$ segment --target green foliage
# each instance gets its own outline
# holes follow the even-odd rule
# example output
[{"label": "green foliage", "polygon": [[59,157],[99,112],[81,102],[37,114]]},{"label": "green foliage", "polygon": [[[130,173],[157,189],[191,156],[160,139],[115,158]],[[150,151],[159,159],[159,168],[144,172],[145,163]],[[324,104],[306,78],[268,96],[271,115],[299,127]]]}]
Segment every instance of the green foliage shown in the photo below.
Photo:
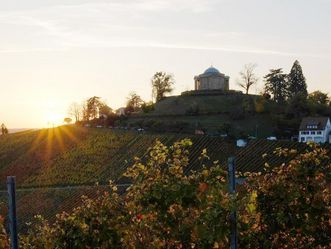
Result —
[{"label": "green foliage", "polygon": [[199,172],[193,172],[189,175],[185,174],[185,167],[189,166],[188,148],[192,145],[191,141],[186,139],[176,143],[172,147],[167,147],[158,141],[149,152],[148,160],[144,163],[137,158],[135,163],[127,171],[125,175],[132,179],[132,185],[124,196],[119,196],[116,192],[116,187],[111,184],[109,191],[99,195],[94,199],[83,198],[83,204],[69,213],[58,214],[55,222],[51,225],[40,217],[30,228],[27,234],[21,236],[22,248],[159,248],[223,248],[228,247],[229,226],[229,214],[233,205],[227,191],[226,174],[220,167],[217,162],[211,163],[205,149],[202,153],[200,159],[202,164],[206,164],[210,169],[205,168]]},{"label": "green foliage", "polygon": [[288,94],[287,83],[287,78],[286,74],[284,74],[281,68],[279,69],[271,69],[269,74],[268,74],[264,77],[265,81],[265,89],[266,93],[268,93],[272,95],[274,101],[278,103],[284,103],[286,99]]},{"label": "green foliage", "polygon": [[153,77],[151,82],[152,84],[152,93],[153,97],[155,100],[155,102],[157,102],[161,100],[165,97],[166,94],[171,93],[173,89],[172,87],[174,83],[174,79],[173,76],[164,72],[156,72]]},{"label": "green foliage", "polygon": [[308,97],[308,104],[310,112],[313,115],[331,116],[331,111],[330,100],[328,94],[320,91],[315,91],[311,93],[310,93]]},{"label": "green foliage", "polygon": [[152,102],[144,102],[141,106],[142,111],[145,113],[149,113],[153,111],[154,111],[155,106],[154,105]]},{"label": "green foliage", "polygon": [[329,97],[327,93],[324,93],[320,91],[315,91],[311,93],[308,96],[308,98],[311,102],[322,105],[328,105],[330,101]]},{"label": "green foliage", "polygon": [[[130,225],[127,238],[123,241],[130,241],[127,246],[134,243],[135,248],[211,248],[215,243],[225,246],[227,242],[229,223],[230,200],[227,192],[226,173],[215,163],[210,170],[204,169],[199,172],[194,172],[189,176],[184,173],[184,168],[189,166],[188,149],[193,143],[189,140],[183,140],[168,148],[158,141],[150,153],[146,164],[137,160],[125,175],[133,179],[133,184],[126,196],[127,202],[126,207],[131,210],[134,222]],[[205,150],[201,156],[201,160],[208,160]]]},{"label": "green foliage", "polygon": [[[247,178],[244,186],[240,187],[236,199],[228,194],[227,174],[220,166],[218,161],[212,161],[204,149],[199,158],[202,169],[185,174],[191,163],[189,150],[192,146],[192,140],[184,139],[168,147],[158,140],[148,151],[146,159],[136,158],[131,167],[127,169],[125,175],[130,178],[132,184],[124,195],[119,195],[115,186],[111,182],[106,192],[98,192],[94,198],[82,197],[83,203],[71,212],[58,214],[52,224],[38,215],[26,233],[20,236],[21,247],[39,249],[74,248],[228,248],[230,227],[229,214],[235,207],[238,211],[239,223],[239,248],[288,248],[305,249],[312,248],[325,249],[330,248],[331,230],[331,166],[328,162],[328,151],[312,143],[303,154],[294,149],[275,149],[274,154],[283,158],[294,157],[291,161],[272,168],[266,163],[264,173],[246,173],[239,176]],[[2,220],[0,221],[0,245],[7,245],[8,241],[5,231],[1,228]]]},{"label": "green foliage", "polygon": [[300,95],[305,98],[307,98],[308,94],[307,90],[307,86],[305,77],[304,77],[302,68],[298,61],[296,60],[294,63],[288,76],[288,91],[289,97],[290,99],[299,94]]},{"label": "green foliage", "polygon": [[328,158],[326,150],[311,143],[311,148],[302,154],[298,154],[296,150],[280,149],[276,150],[275,153],[286,157],[295,155],[295,159],[291,161],[288,165],[284,164],[270,170],[266,164],[266,173],[262,175],[258,174],[253,174],[249,177],[245,186],[246,191],[244,199],[249,204],[241,213],[242,228],[241,235],[241,248],[296,248],[300,249],[317,248],[330,248],[331,244],[331,225],[330,221],[331,217],[331,165],[324,163]]},{"label": "green foliage", "polygon": [[306,95],[304,94],[298,93],[292,97],[289,101],[286,111],[286,115],[290,118],[301,118],[306,116],[309,115],[309,108]]},{"label": "green foliage", "polygon": [[136,112],[140,110],[142,106],[143,102],[144,103],[140,96],[138,95],[134,92],[133,92],[128,96],[127,101],[125,112],[129,114],[133,112]]}]

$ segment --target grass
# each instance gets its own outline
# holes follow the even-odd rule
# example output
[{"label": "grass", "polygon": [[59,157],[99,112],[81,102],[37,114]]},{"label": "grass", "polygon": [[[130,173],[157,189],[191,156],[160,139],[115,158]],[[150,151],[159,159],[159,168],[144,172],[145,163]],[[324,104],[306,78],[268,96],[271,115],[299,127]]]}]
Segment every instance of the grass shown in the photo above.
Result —
[{"label": "grass", "polygon": [[[279,106],[272,102],[264,99],[260,96],[239,94],[235,95],[228,95],[216,95],[194,96],[174,96],[166,98],[155,105],[155,111],[150,113],[137,115],[129,118],[128,123],[134,126],[139,123],[151,121],[158,121],[166,124],[170,124],[174,122],[183,122],[188,124],[187,131],[192,132],[197,127],[203,128],[210,132],[214,132],[219,130],[222,124],[227,123],[231,123],[235,136],[243,132],[249,135],[261,138],[265,138],[269,136],[273,136],[276,129],[276,122],[273,117],[273,113],[278,112]],[[248,108],[251,110],[243,113],[244,108]],[[195,112],[192,116],[192,111]]]}]

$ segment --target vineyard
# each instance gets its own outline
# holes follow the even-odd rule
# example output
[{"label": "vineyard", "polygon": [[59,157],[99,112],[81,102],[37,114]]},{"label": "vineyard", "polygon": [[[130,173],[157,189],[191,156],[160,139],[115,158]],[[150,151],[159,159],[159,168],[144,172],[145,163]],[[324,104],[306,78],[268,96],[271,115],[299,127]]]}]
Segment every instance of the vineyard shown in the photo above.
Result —
[{"label": "vineyard", "polygon": [[126,183],[122,176],[126,169],[134,163],[134,158],[138,157],[143,161],[148,153],[148,149],[155,144],[156,139],[168,146],[181,139],[188,138],[193,142],[189,157],[190,163],[185,173],[202,168],[202,164],[199,158],[204,148],[212,161],[217,161],[226,168],[227,157],[236,156],[237,170],[243,172],[258,172],[263,170],[266,161],[273,166],[290,161],[290,157],[284,158],[275,154],[275,150],[280,147],[304,151],[306,146],[292,142],[257,140],[251,140],[246,148],[237,148],[234,142],[223,138],[203,136],[194,136],[174,134],[140,134],[136,132],[105,129],[94,129],[71,127],[61,127],[53,129],[34,131],[28,131],[7,136],[0,137],[0,168],[1,190],[0,194],[1,208],[1,213],[5,212],[7,196],[5,188],[6,176],[15,174],[17,181],[17,193],[18,215],[21,229],[34,215],[41,214],[50,220],[60,210],[70,210],[79,204],[81,195],[93,196],[98,189],[102,190],[109,181],[113,180],[118,183]]}]

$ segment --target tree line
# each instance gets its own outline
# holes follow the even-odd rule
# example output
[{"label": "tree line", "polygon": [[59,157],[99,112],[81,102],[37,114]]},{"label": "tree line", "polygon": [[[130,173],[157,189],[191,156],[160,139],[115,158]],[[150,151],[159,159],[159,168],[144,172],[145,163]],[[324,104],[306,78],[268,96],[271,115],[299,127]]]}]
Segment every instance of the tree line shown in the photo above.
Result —
[{"label": "tree line", "polygon": [[111,125],[112,124],[123,115],[129,115],[135,112],[141,111],[146,113],[154,110],[154,103],[155,103],[163,99],[165,96],[173,91],[174,78],[172,75],[165,72],[159,71],[154,74],[151,81],[152,95],[152,101],[145,101],[135,92],[131,92],[128,96],[126,101],[126,105],[123,111],[117,113],[103,101],[100,97],[96,96],[91,97],[85,100],[81,103],[74,102],[69,106],[67,114],[68,114],[68,117],[64,118],[64,122],[69,124],[74,121],[76,123],[84,123],[93,121],[96,122],[102,120]]},{"label": "tree line", "polygon": [[[306,79],[299,61],[295,60],[289,73],[284,73],[283,68],[270,69],[268,73],[262,78],[264,83],[263,89],[254,101],[249,99],[244,99],[242,110],[235,113],[230,113],[231,118],[238,119],[261,112],[270,113],[271,117],[277,124],[275,135],[285,138],[289,138],[297,133],[297,128],[302,117],[310,115],[331,116],[331,104],[328,94],[320,91],[315,91],[308,94]],[[114,112],[100,97],[94,96],[86,100],[82,104],[74,103],[69,107],[69,117],[65,121],[70,123],[73,119],[77,123],[91,122],[97,124],[113,125],[118,120],[125,120],[121,123],[125,124],[126,117],[134,113],[147,113],[153,111],[155,104],[163,99],[173,91],[175,82],[173,75],[165,72],[159,71],[154,74],[151,80],[151,85],[152,101],[144,101],[136,92],[132,92],[128,95],[125,108],[121,108],[119,112]],[[240,78],[237,82],[239,86],[243,89],[245,94],[249,94],[253,86],[257,84],[259,78],[256,73],[256,64],[245,64],[239,74]],[[193,110],[192,113],[200,114]]]}]

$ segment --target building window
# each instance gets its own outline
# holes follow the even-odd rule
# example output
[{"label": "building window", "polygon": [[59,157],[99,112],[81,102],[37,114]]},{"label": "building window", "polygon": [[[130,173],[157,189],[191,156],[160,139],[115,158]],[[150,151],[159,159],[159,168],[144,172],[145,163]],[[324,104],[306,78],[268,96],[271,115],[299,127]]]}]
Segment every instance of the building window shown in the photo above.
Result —
[{"label": "building window", "polygon": [[301,134],[304,135],[309,135],[309,132],[307,131],[301,131]]},{"label": "building window", "polygon": [[307,125],[307,129],[317,129],[317,125]]},{"label": "building window", "polygon": [[315,131],[311,131],[310,133],[311,135],[315,135],[317,133]]},{"label": "building window", "polygon": [[301,137],[301,142],[305,142],[305,137]]},{"label": "building window", "polygon": [[317,134],[320,135],[323,133],[321,131],[317,131]]},{"label": "building window", "polygon": [[319,143],[324,143],[325,141],[324,142],[323,137],[315,137],[314,140],[314,142]]}]

